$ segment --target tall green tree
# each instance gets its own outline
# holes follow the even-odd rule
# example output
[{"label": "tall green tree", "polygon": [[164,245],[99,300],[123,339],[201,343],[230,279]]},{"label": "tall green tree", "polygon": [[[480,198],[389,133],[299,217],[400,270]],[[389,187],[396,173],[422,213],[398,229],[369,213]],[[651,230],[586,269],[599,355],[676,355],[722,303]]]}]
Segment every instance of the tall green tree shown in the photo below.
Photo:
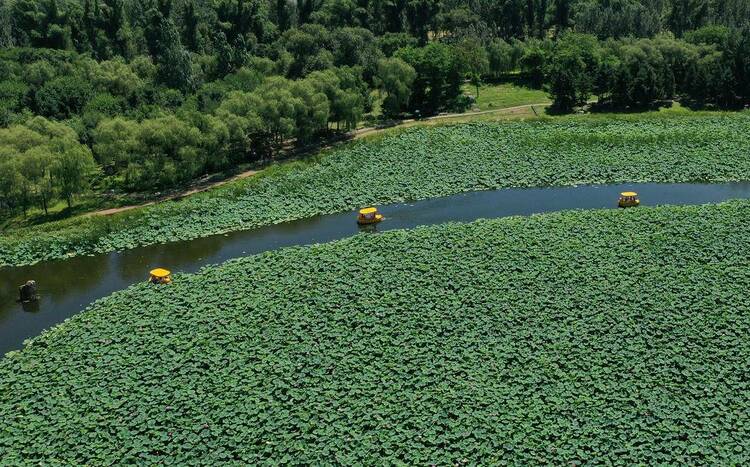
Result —
[{"label": "tall green tree", "polygon": [[43,48],[64,49],[69,48],[71,44],[71,33],[67,15],[57,0],[15,0],[11,8],[13,23],[13,35],[17,44]]},{"label": "tall green tree", "polygon": [[415,69],[417,74],[413,87],[413,92],[410,102],[410,107],[425,114],[434,113],[451,101],[461,93],[461,85],[466,74],[465,61],[460,57],[456,48],[446,44],[431,41],[426,47],[401,49],[396,55]]},{"label": "tall green tree", "polygon": [[182,42],[189,51],[194,52],[198,52],[200,47],[201,41],[199,26],[202,20],[199,18],[194,0],[189,0],[185,2],[183,10],[181,27],[182,35]]},{"label": "tall green tree", "polygon": [[81,193],[88,188],[91,174],[95,169],[95,163],[91,152],[87,147],[80,145],[71,145],[62,150],[55,159],[52,170],[53,176],[60,195],[66,202],[69,208],[72,207],[74,196]]},{"label": "tall green tree", "polygon": [[378,63],[378,68],[375,80],[376,85],[381,93],[385,94],[382,106],[384,114],[391,117],[396,117],[408,107],[410,98],[412,91],[412,86],[416,78],[416,72],[414,68],[403,60],[393,57],[394,58],[381,59]]},{"label": "tall green tree", "polygon": [[547,80],[551,97],[556,108],[563,111],[569,111],[575,106],[585,104],[595,87],[595,79],[599,66],[600,57],[598,44],[594,36],[581,34],[567,33],[556,44],[551,56],[547,70]]},{"label": "tall green tree", "polygon": [[475,86],[476,92],[476,97],[479,97],[480,88],[483,76],[489,73],[489,58],[486,50],[478,40],[474,38],[467,38],[456,45],[456,53],[464,62],[463,67],[470,82]]},{"label": "tall green tree", "polygon": [[192,65],[189,53],[182,45],[177,27],[167,14],[171,11],[171,5],[167,2],[161,2],[159,8],[149,9],[149,26],[146,32],[150,52],[157,67],[157,81],[167,86],[184,91],[190,90],[193,86]]},{"label": "tall green tree", "polygon": [[435,29],[437,16],[440,12],[441,1],[437,0],[409,0],[406,7],[406,18],[411,31],[418,39],[422,45],[426,44],[429,39],[429,33]]}]

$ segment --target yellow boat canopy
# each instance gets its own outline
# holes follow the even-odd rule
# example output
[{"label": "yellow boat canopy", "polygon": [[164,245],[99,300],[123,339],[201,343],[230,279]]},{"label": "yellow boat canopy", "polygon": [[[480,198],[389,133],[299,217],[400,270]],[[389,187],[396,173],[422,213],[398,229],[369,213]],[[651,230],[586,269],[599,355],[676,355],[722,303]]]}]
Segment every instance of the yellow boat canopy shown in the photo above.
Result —
[{"label": "yellow boat canopy", "polygon": [[626,197],[633,197],[637,196],[637,193],[635,192],[623,192],[622,191],[621,196]]},{"label": "yellow boat canopy", "polygon": [[168,277],[171,273],[170,271],[162,268],[157,268],[150,271],[151,275],[157,278],[161,278]]},{"label": "yellow boat canopy", "polygon": [[377,209],[373,207],[370,207],[366,208],[360,209],[359,213],[362,215],[372,214],[377,212]]}]

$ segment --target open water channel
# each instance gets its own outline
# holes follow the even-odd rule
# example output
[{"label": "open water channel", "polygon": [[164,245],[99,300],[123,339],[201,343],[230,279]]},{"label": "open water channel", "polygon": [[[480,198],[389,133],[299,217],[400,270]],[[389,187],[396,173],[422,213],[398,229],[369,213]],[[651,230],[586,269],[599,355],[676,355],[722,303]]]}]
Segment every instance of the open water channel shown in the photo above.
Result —
[{"label": "open water channel", "polygon": [[[120,252],[44,262],[31,266],[0,269],[0,358],[5,352],[21,348],[23,341],[81,311],[94,301],[139,281],[146,281],[149,269],[163,267],[175,272],[193,272],[206,265],[220,263],[229,259],[290,246],[326,242],[354,235],[358,232],[355,212],[346,212],[279,224],[251,230],[151,246]],[[378,206],[387,219],[377,226],[377,231],[409,228],[452,221],[463,222],[479,219],[577,209],[616,208],[618,194],[623,191],[635,191],[639,193],[642,205],[672,204],[703,204],[750,197],[750,182],[717,184],[632,184],[545,188],[523,188],[473,192],[409,203]],[[37,303],[23,305],[17,302],[18,286],[30,279],[36,280],[39,287],[40,299]]]}]

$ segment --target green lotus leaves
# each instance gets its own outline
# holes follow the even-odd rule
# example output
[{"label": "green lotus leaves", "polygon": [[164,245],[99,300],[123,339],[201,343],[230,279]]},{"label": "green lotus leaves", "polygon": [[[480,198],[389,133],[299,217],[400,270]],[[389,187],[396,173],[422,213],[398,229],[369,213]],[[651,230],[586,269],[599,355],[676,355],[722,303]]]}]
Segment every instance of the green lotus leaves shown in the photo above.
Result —
[{"label": "green lotus leaves", "polygon": [[170,286],[140,284],[103,299],[0,361],[0,449],[3,464],[251,464],[288,462],[306,464],[599,464],[603,463],[745,465],[750,459],[750,387],[747,383],[750,354],[750,201],[736,201],[717,205],[564,212],[360,235],[328,244],[290,248],[239,259],[192,274],[177,274]]},{"label": "green lotus leaves", "polygon": [[89,220],[33,228],[0,240],[0,265],[16,265],[80,254],[100,253],[245,229],[371,205],[444,196],[468,191],[515,187],[528,187],[635,182],[714,182],[750,180],[750,113],[730,113],[721,115],[639,119],[572,118],[540,122],[482,123],[416,128],[372,142],[364,141],[330,152],[314,164],[297,164],[226,188],[149,208],[140,213],[121,216],[106,224]]}]

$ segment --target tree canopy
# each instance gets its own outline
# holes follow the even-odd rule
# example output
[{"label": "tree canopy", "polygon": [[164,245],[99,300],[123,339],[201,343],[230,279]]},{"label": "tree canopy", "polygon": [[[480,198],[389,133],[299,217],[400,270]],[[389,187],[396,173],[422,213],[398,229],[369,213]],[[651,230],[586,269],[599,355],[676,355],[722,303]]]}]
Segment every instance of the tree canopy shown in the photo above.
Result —
[{"label": "tree canopy", "polygon": [[[559,111],[568,111],[593,99],[614,109],[645,108],[673,98],[688,105],[737,108],[750,103],[750,0],[714,1],[571,0],[219,0],[211,2],[191,0],[0,0],[0,130],[3,140],[0,164],[3,176],[1,208],[8,212],[23,211],[35,203],[45,208],[55,197],[70,203],[92,183],[99,189],[156,190],[183,183],[206,173],[271,158],[288,143],[304,144],[357,126],[379,96],[384,118],[464,110],[470,103],[461,86],[472,83],[478,96],[483,82],[511,78],[548,91]],[[24,141],[43,141],[27,149]]]}]

